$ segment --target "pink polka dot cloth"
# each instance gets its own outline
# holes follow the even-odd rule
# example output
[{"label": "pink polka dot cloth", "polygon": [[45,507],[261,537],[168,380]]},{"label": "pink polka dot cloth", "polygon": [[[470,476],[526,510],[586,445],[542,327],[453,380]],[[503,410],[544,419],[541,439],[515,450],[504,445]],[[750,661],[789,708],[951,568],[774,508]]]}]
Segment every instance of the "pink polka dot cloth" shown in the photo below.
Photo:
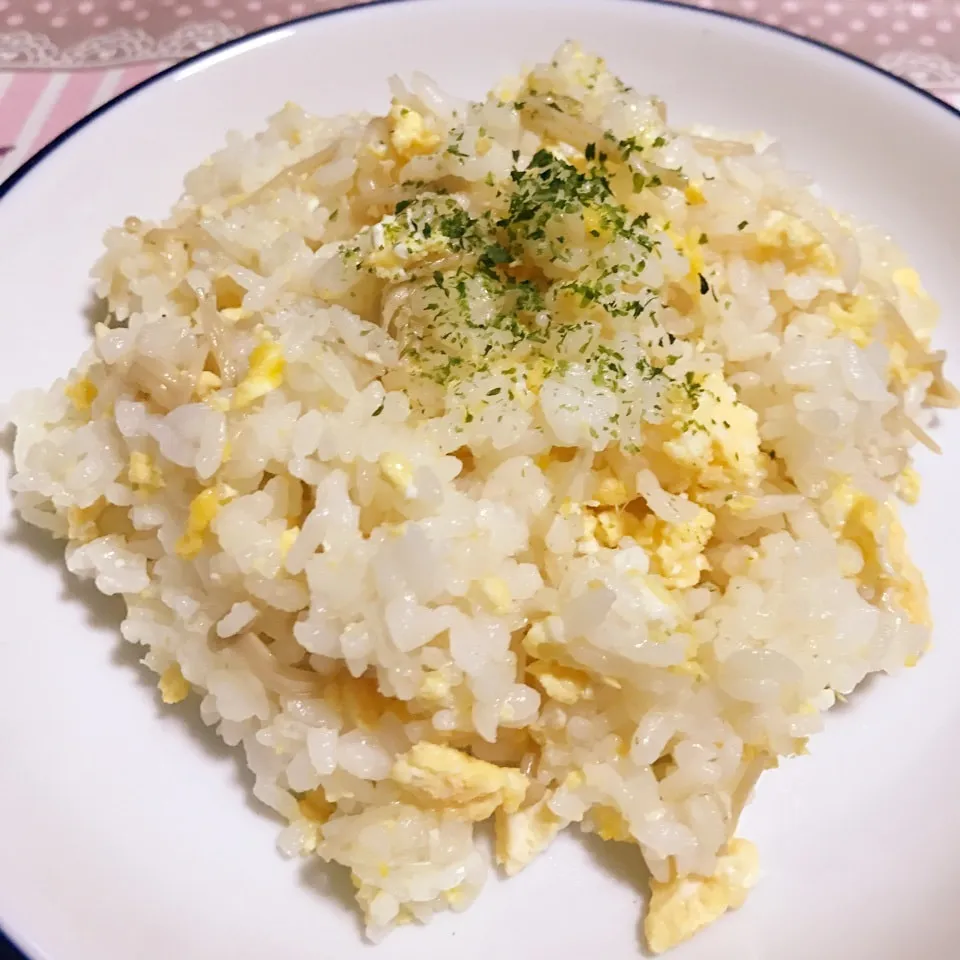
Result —
[{"label": "pink polka dot cloth", "polygon": [[[0,181],[72,123],[117,94],[175,62],[249,32],[318,11],[357,5],[365,0],[0,0]],[[831,44],[863,57],[960,107],[960,0],[688,0],[696,6],[738,14]]]}]

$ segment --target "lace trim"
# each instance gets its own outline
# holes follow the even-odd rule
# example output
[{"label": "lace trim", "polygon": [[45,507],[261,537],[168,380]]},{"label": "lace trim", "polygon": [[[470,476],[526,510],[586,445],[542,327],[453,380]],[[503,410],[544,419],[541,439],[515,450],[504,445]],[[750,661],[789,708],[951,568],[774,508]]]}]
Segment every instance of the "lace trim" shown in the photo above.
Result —
[{"label": "lace trim", "polygon": [[138,28],[122,28],[89,38],[61,50],[46,34],[23,31],[0,33],[0,68],[29,68],[72,69],[86,67],[110,67],[152,61],[180,60],[209,49],[241,35],[244,31],[240,27],[216,21],[185,24],[167,35],[155,38]]},{"label": "lace trim", "polygon": [[960,64],[952,61],[940,53],[911,50],[885,53],[877,62],[880,67],[903,78],[920,87],[936,93],[955,90],[960,91]]}]

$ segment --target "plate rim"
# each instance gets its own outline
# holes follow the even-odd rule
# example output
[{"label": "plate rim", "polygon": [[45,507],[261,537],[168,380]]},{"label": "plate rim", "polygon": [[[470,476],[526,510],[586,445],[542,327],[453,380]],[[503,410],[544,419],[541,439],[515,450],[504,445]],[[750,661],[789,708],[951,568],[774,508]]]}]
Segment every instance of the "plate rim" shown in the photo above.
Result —
[{"label": "plate rim", "polygon": [[[16,168],[0,184],[0,201],[6,198],[39,165],[74,136],[104,114],[153,85],[193,68],[207,60],[228,50],[238,50],[245,45],[258,45],[264,38],[316,20],[381,7],[420,4],[431,0],[362,0],[354,5],[317,11],[247,33],[200,52],[161,70],[110,99],[90,113],[76,121]],[[904,88],[943,110],[950,116],[960,121],[960,108],[902,77],[858,55],[816,38],[795,33],[781,26],[753,19],[742,14],[699,6],[685,0],[617,0],[623,3],[633,3],[675,8],[688,13],[737,22],[749,27],[780,35],[790,40],[816,48],[830,55],[842,58]]]},{"label": "plate rim", "polygon": [[[74,122],[17,167],[0,184],[0,201],[6,199],[33,171],[77,134],[111,110],[150,87],[184,73],[229,50],[241,53],[244,46],[255,47],[266,38],[324,18],[386,6],[421,5],[438,0],[361,0],[353,5],[315,11],[238,36],[166,67],[106,101],[94,110]],[[632,3],[677,9],[684,13],[737,22],[751,28],[783,36],[790,40],[821,50],[828,55],[844,59],[906,89],[944,111],[948,115],[960,121],[960,109],[933,93],[918,86],[909,80],[858,55],[816,38],[795,33],[782,26],[765,22],[734,12],[697,6],[692,0],[617,0],[624,4]],[[46,960],[47,954],[40,952],[25,931],[15,930],[0,918],[0,957],[16,960]]]}]

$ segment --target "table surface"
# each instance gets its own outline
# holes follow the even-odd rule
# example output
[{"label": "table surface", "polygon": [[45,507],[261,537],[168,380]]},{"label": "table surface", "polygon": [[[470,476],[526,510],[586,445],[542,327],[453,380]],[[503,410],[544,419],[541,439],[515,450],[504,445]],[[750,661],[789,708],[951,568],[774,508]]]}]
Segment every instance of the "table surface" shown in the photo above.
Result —
[{"label": "table surface", "polygon": [[[365,0],[131,0],[0,0],[0,181],[70,125],[100,105],[171,64],[256,29],[320,11],[358,5]],[[960,0],[693,0],[692,5],[739,14],[842,48],[904,78],[960,108]],[[17,955],[0,935],[0,960],[10,960]]]}]

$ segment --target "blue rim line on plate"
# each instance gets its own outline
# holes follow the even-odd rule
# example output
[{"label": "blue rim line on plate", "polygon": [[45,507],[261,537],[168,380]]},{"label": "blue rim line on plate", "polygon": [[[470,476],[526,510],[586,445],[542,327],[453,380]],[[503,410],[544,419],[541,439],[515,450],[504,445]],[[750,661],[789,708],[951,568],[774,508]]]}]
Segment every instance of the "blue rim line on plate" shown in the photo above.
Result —
[{"label": "blue rim line on plate", "polygon": [[[146,88],[223,52],[247,44],[255,44],[260,39],[313,20],[389,5],[424,2],[424,0],[368,0],[357,5],[312,13],[246,34],[181,61],[144,80],[108,101],[70,126],[20,166],[0,184],[0,200],[7,196],[34,168],[72,137],[103,114]],[[784,28],[725,11],[702,8],[675,0],[620,0],[661,6],[678,7],[700,15],[735,21],[753,28],[779,34],[845,59],[909,90],[960,120],[960,110],[928,91],[858,56],[811,37],[798,35]],[[28,960],[5,933],[0,926],[0,960]]]}]

